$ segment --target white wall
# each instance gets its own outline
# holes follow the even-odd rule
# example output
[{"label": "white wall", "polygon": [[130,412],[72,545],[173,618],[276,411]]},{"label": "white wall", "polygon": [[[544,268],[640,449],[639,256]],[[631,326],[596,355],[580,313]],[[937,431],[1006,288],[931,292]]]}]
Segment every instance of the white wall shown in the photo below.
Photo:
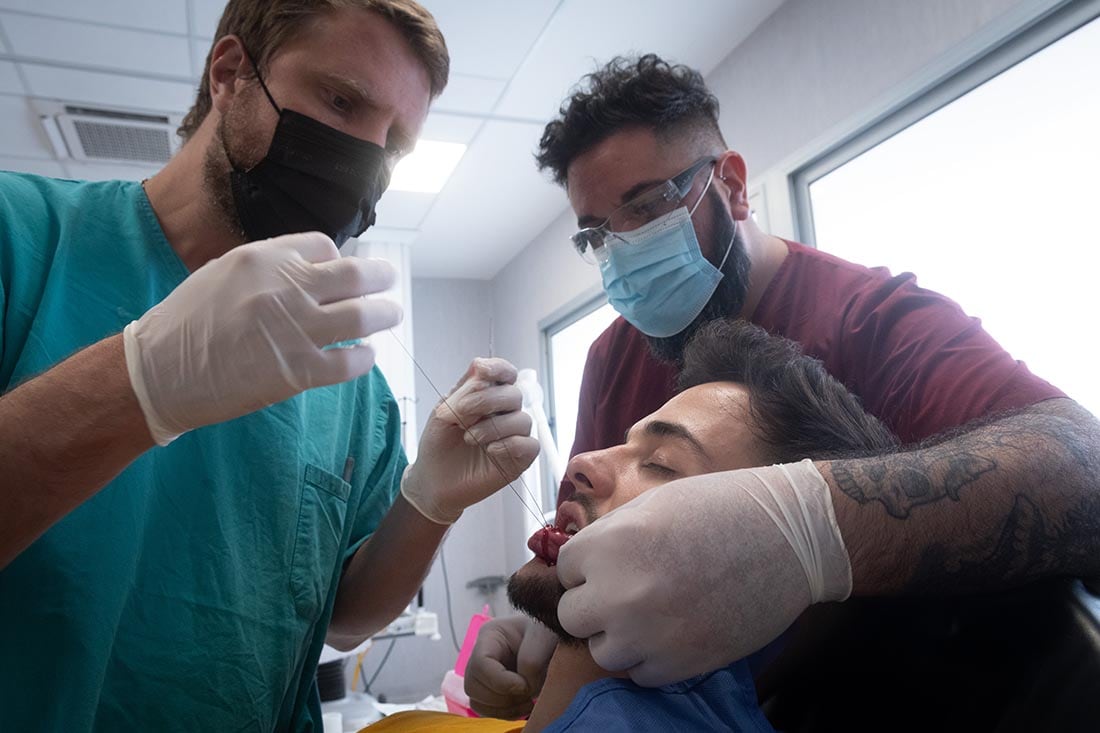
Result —
[{"label": "white wall", "polygon": [[[490,349],[490,296],[487,282],[437,279],[412,279],[412,317],[415,322],[414,351],[417,362],[445,395],[462,375],[473,357],[487,355]],[[510,574],[505,562],[503,528],[506,524],[501,505],[510,499],[499,494],[467,510],[448,535],[444,544],[456,634],[460,645],[470,616],[481,609],[485,597],[465,587],[469,580],[484,576]],[[453,667],[457,655],[450,636],[442,571],[438,557],[424,585],[425,606],[439,615],[442,639],[401,638],[373,687],[374,692],[384,694],[392,701],[418,700],[428,694],[438,694],[444,671]],[[424,426],[439,398],[419,370],[416,375],[417,423]],[[380,642],[368,655],[363,666],[368,676],[372,674],[389,642]],[[497,614],[507,611],[508,604],[501,591],[492,601]]]},{"label": "white wall", "polygon": [[746,158],[752,190],[772,233],[793,239],[796,235],[788,176],[805,163],[894,110],[903,100],[910,100],[1053,7],[1060,0],[918,0],[830,0],[827,4],[810,0],[789,0],[736,49],[708,77],[708,84],[722,103],[721,127],[728,143]]},{"label": "white wall", "polygon": [[835,129],[888,99],[895,96],[910,79],[933,66],[1007,12],[1052,3],[1017,0],[788,0],[708,76],[708,85],[722,104],[721,127],[728,143],[746,158],[750,174],[763,172]]}]

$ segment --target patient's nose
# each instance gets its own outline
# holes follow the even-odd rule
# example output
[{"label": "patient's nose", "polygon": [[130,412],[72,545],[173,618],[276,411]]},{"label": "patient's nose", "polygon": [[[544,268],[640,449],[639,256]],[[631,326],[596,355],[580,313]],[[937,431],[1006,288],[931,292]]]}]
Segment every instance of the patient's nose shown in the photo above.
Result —
[{"label": "patient's nose", "polygon": [[609,494],[613,486],[613,482],[601,455],[607,451],[592,451],[574,456],[568,464],[566,474],[578,492],[596,496],[604,496]]}]

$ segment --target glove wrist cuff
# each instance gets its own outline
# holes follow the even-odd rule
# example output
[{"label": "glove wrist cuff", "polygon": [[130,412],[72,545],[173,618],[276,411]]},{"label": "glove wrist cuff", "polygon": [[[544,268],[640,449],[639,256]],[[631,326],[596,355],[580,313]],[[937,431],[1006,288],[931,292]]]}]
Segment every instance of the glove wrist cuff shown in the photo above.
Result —
[{"label": "glove wrist cuff", "polygon": [[818,534],[821,541],[822,601],[846,601],[851,593],[853,585],[850,557],[838,524],[832,499],[832,495],[827,483],[811,460],[806,459],[801,463],[816,474],[820,481],[820,490],[818,494],[824,510],[820,530]]},{"label": "glove wrist cuff", "polygon": [[156,443],[161,446],[167,446],[183,433],[168,429],[163,425],[154,406],[145,381],[138,334],[138,321],[132,321],[123,330],[123,341],[125,361],[131,387],[136,397],[151,435]]},{"label": "glove wrist cuff", "polygon": [[407,502],[423,516],[433,523],[445,526],[451,526],[462,514],[461,509],[456,513],[446,511],[435,505],[435,503],[415,481],[409,480],[413,466],[409,465],[404,471],[400,485],[400,492]]},{"label": "glove wrist cuff", "polygon": [[803,568],[809,588],[811,603],[830,601],[843,601],[849,597],[852,587],[852,577],[850,559],[837,523],[830,491],[827,483],[810,458],[795,464],[778,465],[764,471],[778,471],[783,477],[776,476],[773,494],[785,521],[777,522]]}]

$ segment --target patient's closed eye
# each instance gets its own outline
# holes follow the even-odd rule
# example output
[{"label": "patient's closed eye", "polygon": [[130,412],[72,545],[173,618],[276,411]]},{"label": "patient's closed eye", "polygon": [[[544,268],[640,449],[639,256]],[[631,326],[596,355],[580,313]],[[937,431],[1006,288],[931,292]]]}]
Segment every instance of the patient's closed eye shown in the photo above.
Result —
[{"label": "patient's closed eye", "polygon": [[660,476],[665,477],[674,476],[678,474],[677,471],[669,467],[659,464],[651,462],[647,462],[642,465],[642,468]]}]

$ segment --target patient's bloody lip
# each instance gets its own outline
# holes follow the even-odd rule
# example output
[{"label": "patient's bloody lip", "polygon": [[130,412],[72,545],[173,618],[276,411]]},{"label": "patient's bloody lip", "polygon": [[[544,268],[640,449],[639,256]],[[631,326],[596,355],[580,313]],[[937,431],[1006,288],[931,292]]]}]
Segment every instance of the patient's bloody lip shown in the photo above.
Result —
[{"label": "patient's bloody lip", "polygon": [[549,525],[536,531],[529,539],[527,545],[529,549],[550,566],[556,565],[560,548],[569,540],[570,536],[560,529]]},{"label": "patient's bloody lip", "polygon": [[546,526],[536,531],[527,542],[528,548],[533,552],[549,566],[556,565],[560,548],[578,531],[586,526],[587,522],[586,514],[576,502],[566,501],[558,507],[554,524]]},{"label": "patient's bloody lip", "polygon": [[[568,534],[572,534],[588,525],[586,514],[582,509],[580,505],[573,501],[565,501],[557,509],[554,526],[558,529]],[[569,533],[569,527],[572,523],[574,527],[574,531]]]}]

